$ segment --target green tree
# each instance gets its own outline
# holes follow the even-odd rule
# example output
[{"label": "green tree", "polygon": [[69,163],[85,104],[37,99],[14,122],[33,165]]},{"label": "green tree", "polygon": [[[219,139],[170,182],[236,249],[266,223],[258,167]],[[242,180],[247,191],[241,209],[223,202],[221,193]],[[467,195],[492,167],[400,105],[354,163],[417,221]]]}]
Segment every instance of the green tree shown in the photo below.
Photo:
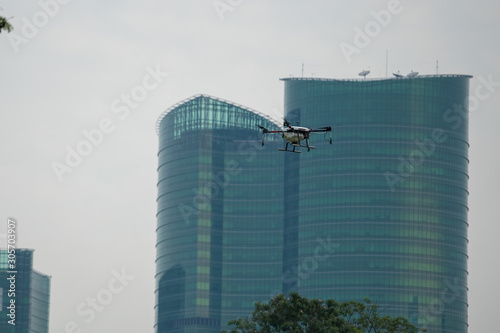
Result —
[{"label": "green tree", "polygon": [[8,22],[6,18],[0,16],[0,32],[4,31],[2,30],[7,30],[9,32],[13,29],[12,25]]},{"label": "green tree", "polygon": [[[423,332],[401,317],[392,318],[388,316],[380,316],[378,311],[379,305],[373,304],[367,299],[363,302],[357,302],[353,301],[340,303],[332,299],[325,300],[317,299],[310,300],[295,293],[290,293],[289,298],[282,294],[276,296],[267,303],[255,303],[255,309],[249,318],[242,318],[230,321],[228,325],[230,329],[229,333],[279,333],[283,332],[292,333],[399,333],[412,333]],[[224,329],[221,333],[228,333]]]}]

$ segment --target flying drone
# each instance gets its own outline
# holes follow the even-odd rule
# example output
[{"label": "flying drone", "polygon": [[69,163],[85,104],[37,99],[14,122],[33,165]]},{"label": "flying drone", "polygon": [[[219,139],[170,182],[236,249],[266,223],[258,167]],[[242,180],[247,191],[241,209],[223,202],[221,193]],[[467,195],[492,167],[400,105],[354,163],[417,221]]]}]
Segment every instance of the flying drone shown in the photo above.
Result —
[{"label": "flying drone", "polygon": [[[301,151],[295,149],[298,147],[306,147],[309,152],[311,148],[312,149],[317,148],[309,145],[309,140],[311,133],[315,133],[330,132],[330,137],[329,141],[332,145],[332,127],[323,127],[316,129],[306,128],[308,127],[292,126],[288,121],[284,121],[283,129],[274,131],[269,130],[263,127],[264,126],[257,125],[262,131],[262,147],[264,144],[264,134],[271,133],[277,133],[281,134],[286,143],[285,149],[278,149],[281,151],[285,151],[297,153],[301,153]],[[293,147],[293,150],[288,150],[288,146],[290,143]],[[301,145],[301,141],[305,140],[306,145]]]}]

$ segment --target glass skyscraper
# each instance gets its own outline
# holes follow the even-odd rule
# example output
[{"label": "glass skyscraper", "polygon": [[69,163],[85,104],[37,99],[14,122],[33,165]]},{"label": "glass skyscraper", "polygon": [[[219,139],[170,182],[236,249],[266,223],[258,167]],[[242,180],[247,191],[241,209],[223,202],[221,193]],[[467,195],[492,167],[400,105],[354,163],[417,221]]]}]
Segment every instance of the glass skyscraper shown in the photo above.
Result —
[{"label": "glass skyscraper", "polygon": [[[295,191],[292,196],[285,196],[285,203],[294,209],[285,210],[284,272],[297,272],[295,277],[283,282],[285,291],[296,290],[306,297],[333,298],[339,301],[362,300],[365,296],[382,306],[383,314],[403,316],[430,332],[467,332],[467,274],[468,122],[468,86],[470,76],[452,75],[434,75],[411,78],[368,80],[349,80],[285,78],[285,116],[288,121],[310,127],[332,125],[334,129],[334,146],[319,144],[316,151],[298,156],[286,155],[285,174],[293,174]],[[330,245],[328,256],[316,256],[314,250],[326,243]]]},{"label": "glass skyscraper", "polygon": [[156,332],[218,332],[228,321],[251,313],[254,301],[265,301],[278,292],[298,291],[304,296],[342,301],[370,299],[381,306],[382,315],[402,316],[431,333],[467,333],[467,308],[468,88],[470,75],[430,75],[418,77],[369,80],[344,80],[309,78],[285,78],[285,117],[290,123],[313,128],[333,126],[333,145],[329,145],[329,134],[316,134],[310,141],[317,148],[297,154],[277,151],[283,144],[281,137],[268,134],[263,148],[257,124],[275,130],[278,124],[254,110],[210,96],[198,95],[177,104],[163,113],[157,124],[160,142],[159,157],[156,299]]},{"label": "glass skyscraper", "polygon": [[[50,285],[50,276],[48,276],[33,270],[33,250],[29,249],[16,249],[15,254],[16,263],[14,269],[9,264],[9,254],[7,250],[2,249],[0,252],[0,323],[0,332],[5,333],[49,333]],[[15,278],[11,279],[13,275]]]},{"label": "glass skyscraper", "polygon": [[277,125],[260,113],[237,104],[205,95],[198,95],[181,102],[163,113],[158,122],[159,144],[157,236],[156,311],[156,332],[220,332],[221,326],[231,320],[248,314],[252,311],[254,302],[268,300],[272,291],[281,291],[283,227],[283,154],[275,154],[281,138],[271,138],[265,146],[261,147],[259,125],[272,129],[277,129]]}]

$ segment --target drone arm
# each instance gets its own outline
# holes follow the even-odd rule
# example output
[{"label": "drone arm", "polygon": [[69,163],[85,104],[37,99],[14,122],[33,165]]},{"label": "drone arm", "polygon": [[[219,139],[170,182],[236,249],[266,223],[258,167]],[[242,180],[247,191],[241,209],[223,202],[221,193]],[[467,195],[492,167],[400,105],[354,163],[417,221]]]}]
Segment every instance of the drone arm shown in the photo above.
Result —
[{"label": "drone arm", "polygon": [[311,130],[311,133],[319,133],[330,132],[330,138],[329,143],[332,144],[332,127],[328,126],[329,127],[324,127],[313,130]]},{"label": "drone arm", "polygon": [[263,134],[271,132],[269,130],[262,126],[258,125],[257,125],[261,130],[262,128]]},{"label": "drone arm", "polygon": [[323,128],[314,129],[316,130],[311,130],[311,132],[330,132],[332,131],[332,127],[321,127]]}]

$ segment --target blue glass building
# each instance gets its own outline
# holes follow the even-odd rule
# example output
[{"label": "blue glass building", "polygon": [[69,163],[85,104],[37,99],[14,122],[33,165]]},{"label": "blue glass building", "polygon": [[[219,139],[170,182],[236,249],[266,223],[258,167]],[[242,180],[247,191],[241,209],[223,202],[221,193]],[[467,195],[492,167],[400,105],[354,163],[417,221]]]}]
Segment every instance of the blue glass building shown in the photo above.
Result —
[{"label": "blue glass building", "polygon": [[156,309],[156,332],[220,332],[221,327],[230,320],[251,313],[254,302],[268,300],[272,291],[281,291],[283,227],[283,155],[276,153],[279,138],[272,139],[262,148],[258,124],[271,129],[278,127],[269,118],[255,111],[234,103],[205,95],[197,95],[183,101],[164,112],[158,121],[159,144],[157,236]]},{"label": "blue glass building", "polygon": [[418,77],[370,80],[344,80],[309,78],[285,78],[285,117],[290,123],[310,127],[333,126],[333,146],[321,133],[310,140],[317,149],[299,154],[278,152],[282,139],[268,134],[266,146],[261,147],[257,124],[274,130],[279,125],[258,112],[230,102],[204,95],[198,95],[176,104],[162,114],[157,125],[160,141],[159,158],[156,296],[156,332],[219,332],[227,321],[250,314],[255,300],[264,301],[279,292],[298,291],[306,297],[333,298],[339,301],[362,300],[366,297],[381,305],[383,315],[402,316],[431,333],[467,333],[467,295],[468,105],[469,75],[431,75]]},{"label": "blue glass building", "polygon": [[1,249],[0,254],[0,332],[5,333],[49,333],[50,287],[50,277],[38,272],[33,269],[33,250],[29,249],[15,249],[15,267],[10,267],[9,259],[14,258],[9,256],[9,251]]},{"label": "blue glass building", "polygon": [[[383,314],[407,317],[414,323],[430,332],[467,332],[467,273],[468,123],[468,86],[470,76],[454,75],[434,75],[409,78],[370,80],[347,80],[292,78],[285,79],[285,116],[288,121],[310,127],[334,125],[334,146],[319,143],[316,151],[298,156],[286,155],[285,171],[293,182],[290,186],[299,191],[285,191],[285,216],[284,271],[288,277],[283,285],[285,291],[296,290],[307,297],[333,298],[338,301],[361,300],[366,296],[384,308]],[[328,244],[329,256],[317,256],[316,250],[323,244]]]}]

